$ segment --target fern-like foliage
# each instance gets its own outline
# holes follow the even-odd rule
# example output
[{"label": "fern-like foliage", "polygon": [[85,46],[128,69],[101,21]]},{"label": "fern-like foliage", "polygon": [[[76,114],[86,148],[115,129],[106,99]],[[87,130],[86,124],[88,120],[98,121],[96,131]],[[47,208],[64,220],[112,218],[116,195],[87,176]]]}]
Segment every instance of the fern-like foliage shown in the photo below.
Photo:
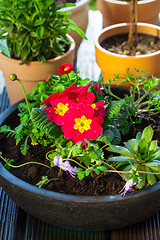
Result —
[{"label": "fern-like foliage", "polygon": [[53,122],[48,119],[44,109],[40,108],[33,108],[31,112],[31,119],[35,126],[40,129],[40,131],[44,132],[47,136],[56,137],[56,138],[60,136],[62,132],[61,131],[60,127]]},{"label": "fern-like foliage", "polygon": [[119,114],[125,103],[124,100],[119,100],[117,101],[111,101],[107,107],[106,110],[106,117],[104,119],[103,129],[105,130],[114,118],[115,116]]},{"label": "fern-like foliage", "polygon": [[0,133],[8,134],[6,135],[8,136],[14,136],[15,132],[15,131],[10,128],[10,126],[4,125],[0,127]]},{"label": "fern-like foliage", "polygon": [[29,149],[30,148],[28,144],[27,144],[29,136],[27,136],[25,140],[24,144],[21,145],[20,148],[22,154],[25,155],[26,155]]}]

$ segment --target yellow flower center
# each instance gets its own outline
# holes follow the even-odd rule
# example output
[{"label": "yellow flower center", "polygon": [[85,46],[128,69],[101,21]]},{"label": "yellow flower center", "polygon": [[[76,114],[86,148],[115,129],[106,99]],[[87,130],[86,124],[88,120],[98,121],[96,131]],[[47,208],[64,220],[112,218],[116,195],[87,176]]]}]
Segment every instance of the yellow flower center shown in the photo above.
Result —
[{"label": "yellow flower center", "polygon": [[65,104],[65,105],[62,103],[58,103],[57,108],[55,108],[55,113],[59,115],[64,116],[64,115],[68,109],[68,103]]},{"label": "yellow flower center", "polygon": [[64,71],[68,71],[69,69],[69,67],[65,67],[64,70]]},{"label": "yellow flower center", "polygon": [[91,106],[94,110],[96,107],[96,106],[93,102],[93,104],[91,104]]},{"label": "yellow flower center", "polygon": [[80,118],[76,118],[75,121],[74,129],[81,131],[79,132],[82,133],[85,131],[90,129],[90,125],[92,121],[91,119],[87,119],[84,115]]}]

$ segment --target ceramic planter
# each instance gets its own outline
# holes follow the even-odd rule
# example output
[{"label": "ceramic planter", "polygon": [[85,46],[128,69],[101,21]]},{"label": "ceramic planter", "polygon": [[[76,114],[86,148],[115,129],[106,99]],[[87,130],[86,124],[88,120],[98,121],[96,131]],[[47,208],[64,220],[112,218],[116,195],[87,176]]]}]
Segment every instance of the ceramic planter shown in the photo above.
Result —
[{"label": "ceramic planter", "polygon": [[17,82],[12,82],[9,78],[10,74],[16,74],[17,76],[22,82],[24,86],[25,90],[27,94],[31,92],[32,88],[36,87],[37,83],[44,80],[51,74],[55,74],[55,75],[59,74],[58,71],[59,66],[63,64],[64,63],[68,63],[73,64],[74,60],[75,43],[72,37],[68,36],[72,43],[71,43],[68,51],[63,55],[47,61],[43,63],[41,63],[37,61],[30,62],[26,64],[20,65],[21,61],[22,60],[18,60],[6,57],[6,56],[0,53],[0,69],[2,70],[5,81],[7,91],[11,105],[18,101],[24,97],[20,84]]},{"label": "ceramic planter", "polygon": [[[119,194],[112,196],[76,196],[54,192],[36,187],[19,179],[13,175],[0,164],[0,184],[4,190],[9,196],[19,206],[32,215],[46,222],[59,226],[80,229],[101,230],[105,230],[121,228],[141,221],[146,219],[159,210],[160,210],[160,182],[154,185],[140,191],[136,191],[123,197]],[[9,124],[13,119],[17,106],[13,105],[1,115],[0,124]]]},{"label": "ceramic planter", "polygon": [[[96,58],[98,65],[101,69],[102,73],[102,77],[103,75],[106,83],[109,79],[114,77],[114,74],[119,74],[120,78],[123,78],[123,74],[124,74],[126,69],[129,68],[131,73],[135,74],[135,72],[134,68],[138,69],[140,71],[144,70],[148,72],[146,76],[152,76],[160,77],[160,50],[154,53],[144,55],[134,56],[129,56],[118,54],[113,53],[108,51],[101,47],[100,43],[107,38],[113,36],[120,34],[127,33],[129,32],[129,24],[125,23],[120,23],[122,24],[117,24],[107,27],[104,29],[102,31],[96,39],[95,42],[96,54]],[[138,23],[138,33],[153,35],[154,36],[160,38],[160,27],[155,25],[144,23]],[[113,84],[117,84],[116,80]]]},{"label": "ceramic planter", "polygon": [[[63,9],[62,11],[67,11],[71,13],[70,19],[74,22],[76,23],[77,27],[79,27],[85,34],[88,24],[88,17],[89,1],[91,0],[80,0],[76,2],[74,7],[68,7]],[[76,45],[75,52],[75,57],[76,59],[78,49],[83,38],[77,33],[75,31],[71,30],[69,34],[72,36],[75,41]]]},{"label": "ceramic planter", "polygon": [[[121,1],[117,0],[97,0],[97,6],[100,12],[102,13],[103,17],[103,23],[104,27],[115,24],[120,23],[126,22],[129,23],[130,21],[130,2]],[[160,12],[160,1],[158,0],[145,0],[141,1],[138,1],[138,21],[140,22],[144,22],[153,24],[157,24],[158,22],[158,16]]]}]

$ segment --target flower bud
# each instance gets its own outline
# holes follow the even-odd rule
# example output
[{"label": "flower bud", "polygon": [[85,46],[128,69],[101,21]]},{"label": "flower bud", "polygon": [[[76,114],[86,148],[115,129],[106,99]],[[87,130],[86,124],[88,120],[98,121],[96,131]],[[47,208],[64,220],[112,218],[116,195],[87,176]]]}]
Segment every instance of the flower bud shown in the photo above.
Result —
[{"label": "flower bud", "polygon": [[11,81],[13,81],[17,80],[17,75],[13,74],[12,73],[9,77]]}]

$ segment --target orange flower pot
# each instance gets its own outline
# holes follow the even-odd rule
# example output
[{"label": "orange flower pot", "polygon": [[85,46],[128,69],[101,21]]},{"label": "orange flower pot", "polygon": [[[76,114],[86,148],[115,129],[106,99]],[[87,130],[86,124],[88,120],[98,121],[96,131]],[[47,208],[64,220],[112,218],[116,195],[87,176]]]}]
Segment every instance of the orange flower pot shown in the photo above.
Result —
[{"label": "orange flower pot", "polygon": [[27,94],[31,92],[32,88],[36,87],[37,83],[40,81],[47,79],[47,77],[51,74],[59,75],[58,70],[59,66],[63,64],[64,63],[68,63],[73,64],[74,59],[75,43],[72,37],[68,36],[71,41],[70,47],[68,51],[63,55],[47,61],[43,63],[41,63],[37,61],[30,62],[26,64],[20,65],[21,61],[22,60],[18,60],[7,57],[4,55],[0,53],[0,69],[2,70],[5,81],[6,87],[10,102],[12,104],[24,98],[24,97],[20,84],[16,81],[12,82],[9,78],[10,74],[16,74],[17,76],[22,82],[24,86],[25,90]]},{"label": "orange flower pot", "polygon": [[[115,24],[120,23],[126,22],[129,23],[130,21],[130,2],[121,1],[117,0],[97,0],[97,6],[100,12],[102,13],[103,17],[103,23],[104,27]],[[153,24],[157,24],[158,22],[158,16],[160,12],[160,0],[145,0],[141,1],[138,1],[138,22],[144,22]]]},{"label": "orange flower pot", "polygon": [[[160,50],[154,53],[144,55],[134,56],[129,56],[118,54],[113,53],[108,51],[101,47],[101,45],[100,45],[102,41],[109,37],[114,36],[119,34],[128,33],[129,29],[129,24],[125,23],[119,23],[121,24],[116,24],[105,28],[102,31],[95,41],[96,54],[96,58],[98,66],[101,68],[102,74],[106,82],[114,77],[114,74],[119,74],[120,78],[121,78],[125,77],[123,75],[125,72],[127,68],[129,68],[131,73],[135,74],[135,72],[134,68],[138,69],[140,71],[144,70],[147,71],[146,77],[147,76],[151,76],[153,75],[157,77],[160,77]],[[144,23],[138,23],[138,31],[139,33],[152,35],[156,37],[160,38],[160,27],[155,25]],[[113,84],[117,84],[116,80]]]}]

